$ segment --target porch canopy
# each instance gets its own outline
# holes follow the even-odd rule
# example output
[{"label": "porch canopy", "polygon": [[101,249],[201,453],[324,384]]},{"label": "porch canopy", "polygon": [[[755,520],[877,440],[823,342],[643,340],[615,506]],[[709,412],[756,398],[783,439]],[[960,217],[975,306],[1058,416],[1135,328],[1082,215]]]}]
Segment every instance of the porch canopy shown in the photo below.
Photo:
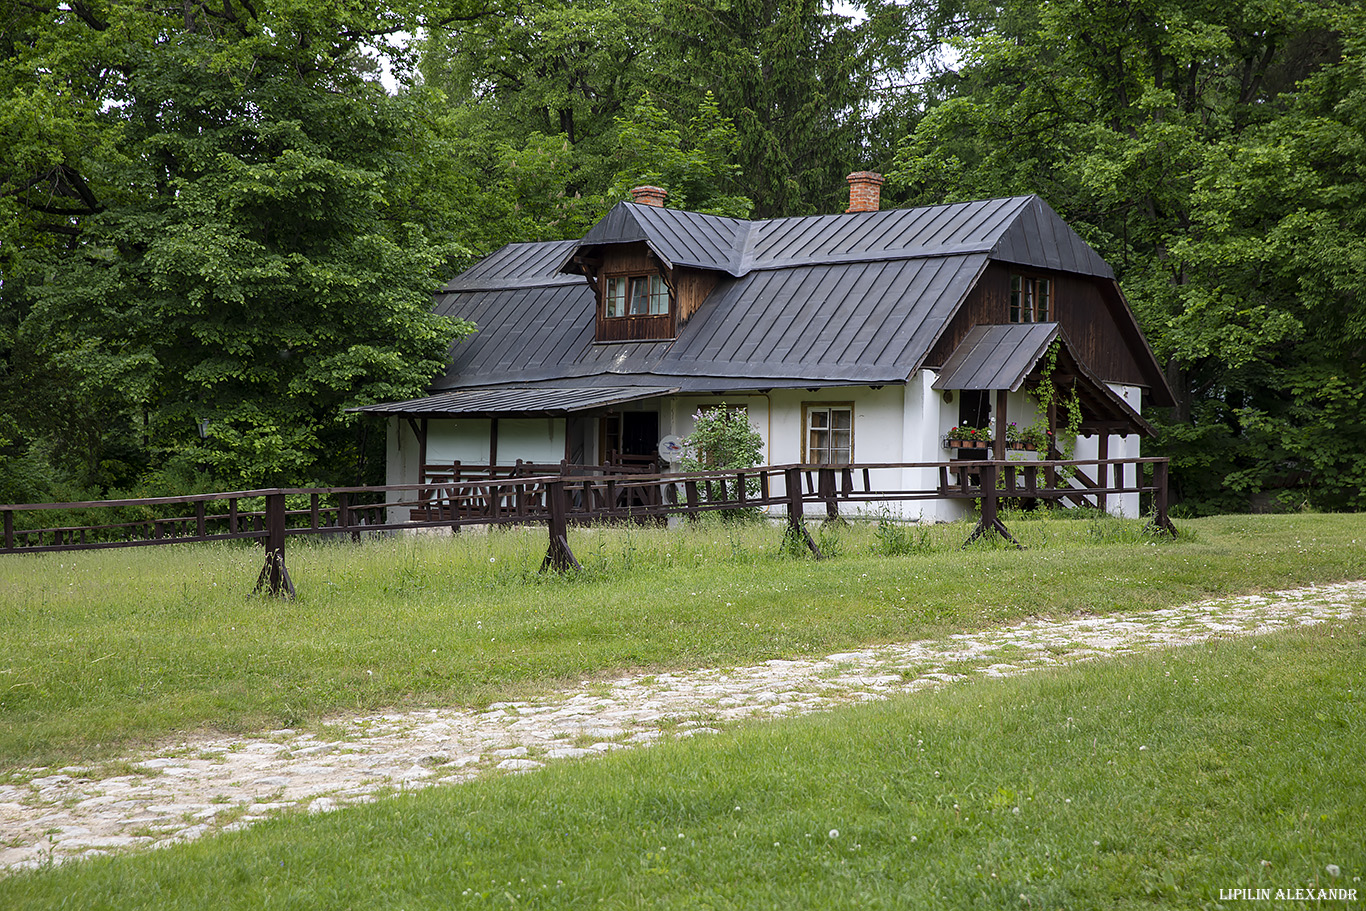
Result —
[{"label": "porch canopy", "polygon": [[651,386],[558,388],[554,387],[498,386],[458,389],[418,399],[391,403],[384,403],[350,409],[354,412],[415,418],[457,415],[464,417],[523,417],[566,416],[574,413],[672,394],[679,391],[679,387]]},{"label": "porch canopy", "polygon": [[1031,377],[1036,383],[1044,378],[1038,371],[1051,344],[1056,340],[1061,343],[1051,379],[1058,389],[1074,391],[1080,405],[1082,417],[1080,431],[1083,435],[1138,434],[1153,436],[1156,430],[1147,421],[1079,359],[1058,323],[1033,323],[1029,324],[980,325],[973,327],[943,365],[938,378],[932,385],[937,390],[998,391],[998,402],[1005,391],[1018,392]]}]

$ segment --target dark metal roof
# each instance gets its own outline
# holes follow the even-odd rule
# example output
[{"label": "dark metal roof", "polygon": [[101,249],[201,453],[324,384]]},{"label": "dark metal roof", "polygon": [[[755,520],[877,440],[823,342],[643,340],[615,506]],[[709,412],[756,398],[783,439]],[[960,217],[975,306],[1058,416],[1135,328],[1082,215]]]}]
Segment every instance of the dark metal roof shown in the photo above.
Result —
[{"label": "dark metal roof", "polygon": [[1113,278],[1113,270],[1090,246],[1038,196],[1023,197],[1025,202],[993,248],[992,259],[1000,261],[1055,270]]},{"label": "dark metal roof", "polygon": [[586,285],[445,294],[438,299],[437,312],[470,320],[485,328],[453,349],[450,368],[432,389],[499,383],[527,383],[601,375],[642,375],[690,389],[710,377],[773,386],[784,380],[810,385],[851,382],[905,383],[987,264],[986,255],[976,255],[769,270],[722,282],[674,340],[601,344],[594,342],[595,296]]},{"label": "dark metal roof", "polygon": [[1018,391],[1038,365],[1054,339],[1062,340],[1056,370],[1070,378],[1081,407],[1083,432],[1128,432],[1155,435],[1155,429],[1076,356],[1066,335],[1057,323],[976,325],[949,357],[931,388],[939,390],[952,389],[977,391],[1000,390]]},{"label": "dark metal roof", "polygon": [[684,266],[741,274],[735,267],[745,238],[753,223],[741,220],[634,203],[619,203],[562,257],[561,267],[569,271],[578,271],[568,264],[571,256],[579,250],[610,244],[645,242],[669,267]]},{"label": "dark metal roof", "polygon": [[987,257],[980,255],[836,265],[819,265],[757,272],[718,287],[661,358],[656,371],[672,376],[792,377],[821,381],[905,382],[987,265]]},{"label": "dark metal roof", "polygon": [[801,266],[986,253],[994,259],[1042,268],[1113,278],[1112,269],[1038,196],[1024,196],[916,208],[777,219],[753,222],[632,203],[619,203],[578,242],[563,250],[560,268],[572,273],[580,270],[571,260],[579,251],[608,244],[645,242],[666,264],[722,271],[739,278],[753,271]]},{"label": "dark metal roof", "polygon": [[463,389],[414,400],[361,407],[349,410],[363,413],[401,415],[460,414],[465,415],[566,414],[670,394],[680,391],[675,387],[648,386],[643,387],[577,388],[519,386],[507,387]]},{"label": "dark metal roof", "polygon": [[562,273],[559,268],[565,256],[579,244],[577,240],[509,244],[490,254],[451,281],[443,290],[448,291],[467,291],[533,287],[554,285],[582,284],[582,279]]},{"label": "dark metal roof", "polygon": [[1058,323],[1035,323],[1037,324],[981,325],[973,327],[944,364],[933,388],[938,389],[1018,391],[1024,380],[1059,333]]}]

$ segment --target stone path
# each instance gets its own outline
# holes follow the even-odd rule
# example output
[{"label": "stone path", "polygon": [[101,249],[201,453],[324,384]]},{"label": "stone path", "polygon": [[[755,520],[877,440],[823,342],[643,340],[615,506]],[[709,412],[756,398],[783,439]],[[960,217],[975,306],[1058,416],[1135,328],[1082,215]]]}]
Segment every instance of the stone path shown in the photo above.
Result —
[{"label": "stone path", "polygon": [[201,738],[87,769],[18,769],[0,784],[0,869],[22,868],[96,852],[173,843],[236,828],[291,809],[318,812],[376,799],[387,793],[466,780],[498,770],[524,771],[556,760],[588,756],[660,739],[709,732],[742,719],[790,716],[939,685],[973,674],[1000,676],[1036,668],[1206,640],[1366,616],[1366,580],[1265,595],[1210,601],[1136,615],[1032,620],[1018,625],[929,641],[880,646],[813,659],[770,661],[754,667],[625,676],[537,701],[495,704],[483,710],[429,710],[336,719],[314,731],[279,730],[249,739]]}]

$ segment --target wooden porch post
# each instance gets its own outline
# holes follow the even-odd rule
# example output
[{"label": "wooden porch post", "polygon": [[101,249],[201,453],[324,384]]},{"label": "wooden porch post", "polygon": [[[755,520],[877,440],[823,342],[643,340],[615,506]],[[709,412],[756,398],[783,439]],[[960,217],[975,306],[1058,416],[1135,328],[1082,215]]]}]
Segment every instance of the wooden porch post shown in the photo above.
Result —
[{"label": "wooden porch post", "polygon": [[997,389],[995,423],[996,431],[993,446],[993,458],[998,461],[1006,461],[1006,435],[1008,423],[1007,403],[1008,389]]},{"label": "wooden porch post", "polygon": [[[1056,445],[1057,441],[1057,404],[1055,400],[1050,400],[1047,411],[1048,436],[1046,446],[1045,461],[1052,461],[1060,455]],[[1057,488],[1057,470],[1049,466],[1045,471],[1045,486],[1050,489]],[[1051,498],[1047,501],[1049,506],[1055,505],[1058,501]]]},{"label": "wooden porch post", "polygon": [[[1098,479],[1101,485],[1097,495],[1098,507],[1102,512],[1107,510],[1109,479],[1116,476],[1103,461],[1109,458],[1109,434],[1103,430],[1099,432],[1098,451],[1098,457],[1102,462],[1097,473]],[[1115,466],[1122,471],[1122,466]]]}]

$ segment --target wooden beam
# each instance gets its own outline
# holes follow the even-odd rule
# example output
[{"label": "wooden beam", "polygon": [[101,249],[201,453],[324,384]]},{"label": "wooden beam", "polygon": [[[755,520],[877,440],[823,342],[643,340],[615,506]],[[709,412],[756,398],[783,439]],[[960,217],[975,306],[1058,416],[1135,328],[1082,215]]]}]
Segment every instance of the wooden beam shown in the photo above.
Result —
[{"label": "wooden beam", "polygon": [[[1102,511],[1107,511],[1107,476],[1111,474],[1108,465],[1101,464],[1097,473],[1101,486],[1098,496],[1098,508]],[[1103,461],[1109,458],[1109,435],[1103,433],[1099,436],[1098,445],[1098,458]]]},{"label": "wooden beam", "polygon": [[1006,461],[1006,429],[1008,425],[1008,415],[1007,411],[1008,389],[999,389],[996,396],[995,437],[993,444],[993,458],[998,461]]}]

